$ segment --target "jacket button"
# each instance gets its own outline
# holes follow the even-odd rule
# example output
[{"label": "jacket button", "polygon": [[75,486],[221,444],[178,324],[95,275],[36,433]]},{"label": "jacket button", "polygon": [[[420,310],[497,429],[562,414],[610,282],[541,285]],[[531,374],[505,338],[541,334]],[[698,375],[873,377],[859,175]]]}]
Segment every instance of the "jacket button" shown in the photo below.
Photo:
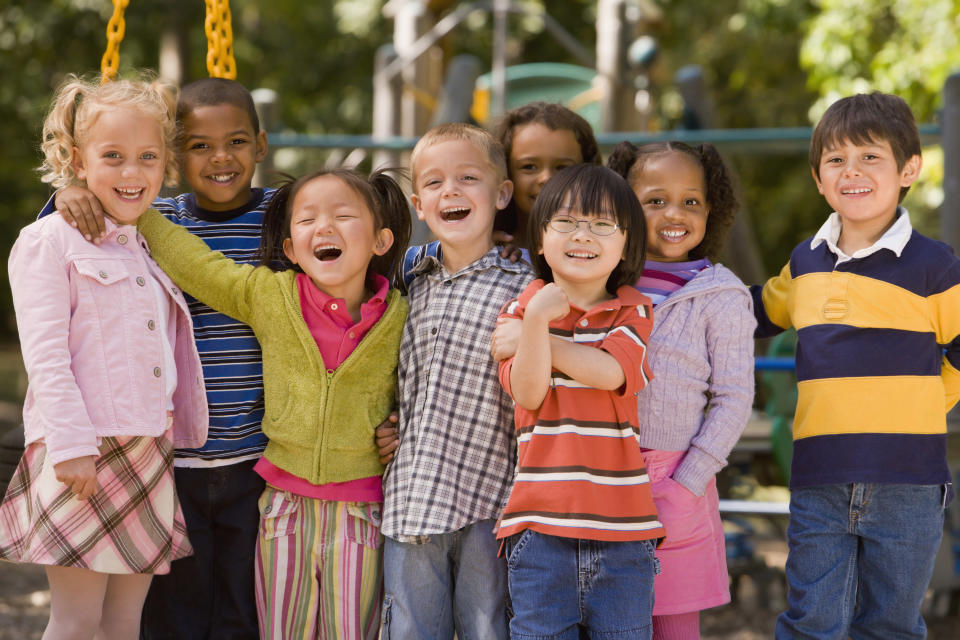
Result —
[{"label": "jacket button", "polygon": [[98,274],[101,279],[106,279],[108,276],[107,272],[106,272],[102,270]]},{"label": "jacket button", "polygon": [[152,331],[155,329],[155,324],[154,320],[149,320],[147,324],[148,329]]},{"label": "jacket button", "polygon": [[154,376],[159,378],[160,377],[162,372],[160,367],[154,367],[153,372]]},{"label": "jacket button", "polygon": [[124,245],[127,243],[128,239],[126,235],[122,234],[118,236],[117,241],[120,245]]},{"label": "jacket button", "polygon": [[136,279],[136,283],[141,287],[145,286],[145,280],[142,276],[138,276]]}]

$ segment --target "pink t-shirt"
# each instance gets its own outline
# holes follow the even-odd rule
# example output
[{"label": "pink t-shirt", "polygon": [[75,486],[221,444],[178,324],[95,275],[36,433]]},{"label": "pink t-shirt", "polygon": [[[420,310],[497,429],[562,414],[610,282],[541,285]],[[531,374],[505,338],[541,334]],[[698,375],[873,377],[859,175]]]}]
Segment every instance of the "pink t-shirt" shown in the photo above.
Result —
[{"label": "pink t-shirt", "polygon": [[[301,273],[296,276],[302,314],[306,324],[318,347],[325,365],[331,374],[350,355],[365,335],[382,317],[387,307],[386,301],[389,285],[387,279],[378,274],[373,274],[367,283],[368,289],[375,293],[361,305],[359,322],[354,323],[343,299],[333,298],[317,288],[306,274]],[[322,500],[359,502],[383,502],[383,496],[380,476],[318,485],[282,470],[261,456],[254,469],[270,485],[295,494]]]}]

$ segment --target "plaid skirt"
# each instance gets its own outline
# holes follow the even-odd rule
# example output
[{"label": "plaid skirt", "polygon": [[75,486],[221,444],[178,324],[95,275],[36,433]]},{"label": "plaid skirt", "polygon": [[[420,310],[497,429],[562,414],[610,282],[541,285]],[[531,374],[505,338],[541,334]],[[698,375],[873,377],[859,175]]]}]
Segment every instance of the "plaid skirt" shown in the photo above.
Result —
[{"label": "plaid skirt", "polygon": [[27,446],[0,507],[0,559],[18,562],[77,567],[110,574],[169,573],[171,561],[192,554],[181,509],[176,495],[173,474],[173,449],[171,429],[159,437],[103,437],[96,463],[97,491],[85,501],[78,500],[69,488],[57,480],[42,441]]}]

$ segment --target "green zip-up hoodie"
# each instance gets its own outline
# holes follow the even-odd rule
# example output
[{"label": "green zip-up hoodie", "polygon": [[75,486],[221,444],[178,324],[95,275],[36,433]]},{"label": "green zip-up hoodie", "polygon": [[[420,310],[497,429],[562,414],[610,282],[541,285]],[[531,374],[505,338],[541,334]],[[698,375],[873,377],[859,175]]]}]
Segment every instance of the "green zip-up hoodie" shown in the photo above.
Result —
[{"label": "green zip-up hoodie", "polygon": [[274,272],[268,268],[238,264],[211,250],[202,240],[152,210],[141,216],[137,227],[148,243],[154,259],[183,290],[220,312],[250,325],[262,347],[265,411],[262,428],[269,441],[264,454],[275,466],[315,484],[346,481],[383,474],[374,440],[374,430],[393,409],[400,338],[409,305],[395,289],[388,292],[386,312],[345,361],[335,371],[329,372],[302,316],[295,271]]}]

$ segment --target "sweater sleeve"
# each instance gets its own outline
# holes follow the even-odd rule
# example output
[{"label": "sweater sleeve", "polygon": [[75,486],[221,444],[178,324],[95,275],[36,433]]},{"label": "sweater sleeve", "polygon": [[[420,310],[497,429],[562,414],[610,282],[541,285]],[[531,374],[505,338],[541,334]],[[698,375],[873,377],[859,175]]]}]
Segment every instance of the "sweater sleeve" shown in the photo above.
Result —
[{"label": "sweater sleeve", "polygon": [[941,372],[945,393],[945,410],[950,411],[960,398],[960,313],[956,310],[960,309],[960,261],[951,256],[953,263],[950,268],[945,270],[943,277],[944,281],[938,286],[940,293],[929,296],[930,314],[935,324],[937,343],[943,346],[944,353],[941,368]]},{"label": "sweater sleeve", "polygon": [[746,290],[724,290],[711,296],[708,306],[704,308],[707,352],[710,365],[709,400],[704,420],[693,438],[685,456],[674,472],[673,478],[696,495],[702,495],[710,479],[725,466],[727,457],[742,433],[750,416],[754,392],[754,348],[753,335],[756,323]]},{"label": "sweater sleeve", "polygon": [[214,309],[246,324],[253,323],[250,300],[254,288],[255,272],[266,268],[236,263],[219,252],[212,251],[203,240],[167,219],[153,208],[141,215],[137,227],[149,245],[151,256],[179,287],[191,295]]},{"label": "sweater sleeve", "polygon": [[777,276],[769,279],[763,286],[753,285],[750,289],[753,298],[755,318],[757,322],[756,337],[760,338],[771,337],[792,326],[787,301],[792,281],[789,261]]}]

